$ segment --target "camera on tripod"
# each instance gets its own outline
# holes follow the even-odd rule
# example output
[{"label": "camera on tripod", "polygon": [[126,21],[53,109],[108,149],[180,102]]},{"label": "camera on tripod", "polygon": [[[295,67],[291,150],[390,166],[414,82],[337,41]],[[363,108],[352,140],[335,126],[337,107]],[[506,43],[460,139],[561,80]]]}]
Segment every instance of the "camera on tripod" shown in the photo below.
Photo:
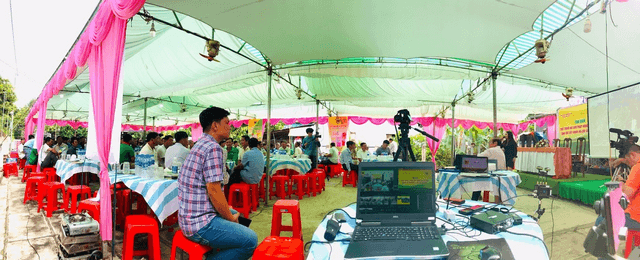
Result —
[{"label": "camera on tripod", "polygon": [[615,128],[610,128],[609,131],[618,135],[616,140],[610,140],[610,147],[619,150],[620,153],[619,158],[622,158],[626,156],[632,146],[638,142],[638,137],[633,135],[633,133],[628,130],[623,130]]},{"label": "camera on tripod", "polygon": [[408,110],[406,109],[402,109],[401,111],[400,109],[394,117],[394,121],[398,123],[405,124],[409,125],[412,121],[412,119]]}]

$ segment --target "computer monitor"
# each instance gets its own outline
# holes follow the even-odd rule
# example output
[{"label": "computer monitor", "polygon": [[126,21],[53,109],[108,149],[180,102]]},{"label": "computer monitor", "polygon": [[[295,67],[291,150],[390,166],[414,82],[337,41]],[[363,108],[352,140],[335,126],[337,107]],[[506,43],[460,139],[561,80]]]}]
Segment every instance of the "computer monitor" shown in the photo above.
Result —
[{"label": "computer monitor", "polygon": [[460,169],[462,172],[481,173],[487,172],[488,164],[488,158],[486,157],[481,157],[465,155],[461,157],[461,165]]},{"label": "computer monitor", "polygon": [[435,197],[434,164],[430,162],[371,162],[360,164],[359,169],[357,216],[364,221],[389,221],[400,215],[407,219],[421,219],[434,218],[436,210],[435,205]]},{"label": "computer monitor", "polygon": [[497,160],[489,159],[488,162],[488,172],[492,172],[497,170]]}]

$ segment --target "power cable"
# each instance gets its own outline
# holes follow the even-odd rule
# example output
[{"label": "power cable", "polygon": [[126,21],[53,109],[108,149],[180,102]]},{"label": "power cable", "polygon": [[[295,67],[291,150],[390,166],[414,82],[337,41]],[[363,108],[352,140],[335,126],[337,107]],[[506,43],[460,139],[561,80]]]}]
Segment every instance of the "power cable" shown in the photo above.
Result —
[{"label": "power cable", "polygon": [[28,205],[27,203],[28,217],[26,225],[26,239],[28,243],[34,251],[38,257],[38,259],[41,259],[39,254],[35,247],[32,245],[29,239],[29,223],[31,215],[30,208],[30,202]]}]

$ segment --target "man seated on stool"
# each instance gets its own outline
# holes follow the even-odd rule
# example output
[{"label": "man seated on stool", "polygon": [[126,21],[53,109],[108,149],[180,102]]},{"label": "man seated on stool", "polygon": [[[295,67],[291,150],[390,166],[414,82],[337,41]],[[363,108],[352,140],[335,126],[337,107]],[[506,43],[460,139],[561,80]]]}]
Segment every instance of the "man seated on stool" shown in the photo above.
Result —
[{"label": "man seated on stool", "polygon": [[333,141],[330,145],[331,149],[330,147],[329,153],[325,154],[324,156],[328,158],[326,159],[321,162],[320,163],[324,165],[329,165],[338,164],[338,160],[339,154],[337,147],[336,149],[336,145]]},{"label": "man seated on stool", "polygon": [[206,260],[221,259],[250,259],[257,245],[257,236],[255,232],[244,226],[238,224],[239,212],[230,209],[221,186],[225,164],[222,149],[217,140],[229,139],[230,129],[228,116],[229,112],[221,108],[215,107],[206,108],[199,116],[200,122],[203,128],[203,134],[191,150],[180,171],[178,179],[178,190],[179,208],[178,212],[179,224],[185,237],[195,242],[214,248],[219,248],[219,253],[214,249],[207,256]]},{"label": "man seated on stool", "polygon": [[[505,155],[503,151],[499,145],[501,140],[495,138],[490,141],[489,147],[491,147],[478,155],[478,157],[488,157],[488,160],[497,160],[497,170],[506,170],[506,162]],[[472,195],[472,200],[478,200],[481,196],[481,191],[474,191]]]},{"label": "man seated on stool", "polygon": [[262,177],[265,164],[264,157],[261,152],[257,147],[259,142],[256,138],[249,138],[249,150],[245,152],[241,161],[242,163],[237,165],[233,170],[229,180],[229,186],[235,183],[239,183],[244,182],[248,184],[258,184]]},{"label": "man seated on stool", "polygon": [[354,170],[357,174],[358,170],[358,166],[354,164],[353,159],[355,152],[355,143],[352,141],[348,141],[346,144],[347,146],[342,152],[340,156],[340,160],[344,170],[348,171]]}]

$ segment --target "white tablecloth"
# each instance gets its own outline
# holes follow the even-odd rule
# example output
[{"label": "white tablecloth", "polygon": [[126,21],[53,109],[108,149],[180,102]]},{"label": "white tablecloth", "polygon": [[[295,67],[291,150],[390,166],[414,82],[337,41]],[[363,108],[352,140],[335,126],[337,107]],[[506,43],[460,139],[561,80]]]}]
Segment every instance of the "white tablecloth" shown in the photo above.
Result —
[{"label": "white tablecloth", "polygon": [[555,175],[554,153],[528,152],[518,152],[517,155],[518,156],[515,163],[515,169],[519,171],[527,172],[538,173],[537,167],[540,166],[544,169],[545,167],[551,168],[547,175]]},{"label": "white tablecloth", "polygon": [[[532,235],[540,239],[522,235],[518,235],[502,232],[494,235],[478,231],[471,231],[470,234],[479,234],[481,235],[471,238],[462,235],[460,231],[449,231],[442,236],[445,242],[450,241],[469,241],[491,239],[504,238],[509,246],[516,260],[526,260],[530,259],[543,260],[549,259],[547,252],[543,243],[543,234],[541,229],[537,223],[525,214],[512,209],[512,212],[516,212],[523,220],[523,224],[507,229],[511,232],[527,234]],[[324,259],[332,259],[334,260],[343,259],[348,247],[349,242],[334,242],[332,243],[312,243],[307,260]],[[335,240],[345,240],[351,238],[348,234],[354,230],[356,224],[355,217],[356,205],[354,204],[342,209],[349,213],[345,215],[347,222],[341,226],[340,233],[336,236]],[[325,241],[324,236],[327,221],[329,217],[326,217],[320,224],[313,235],[312,241]],[[438,201],[441,210],[436,213],[436,225],[440,226],[445,223],[439,218],[444,218],[443,209],[447,206],[443,201]],[[473,201],[467,201],[463,206],[467,207],[475,205],[495,205],[486,203]],[[458,213],[458,208],[454,207],[450,207],[454,212]],[[444,224],[448,230],[452,227],[448,224]],[[472,230],[469,226],[466,231]]]},{"label": "white tablecloth", "polygon": [[520,175],[514,172],[508,171],[497,171],[494,173],[506,174],[506,176],[478,177],[477,178],[460,176],[460,173],[456,171],[450,171],[440,170],[438,180],[438,190],[442,198],[461,198],[463,192],[466,193],[470,193],[474,191],[489,191],[494,194],[499,195],[504,202],[512,205],[515,204],[515,199],[509,199],[511,198],[515,198],[517,195],[516,187],[521,181]]}]

